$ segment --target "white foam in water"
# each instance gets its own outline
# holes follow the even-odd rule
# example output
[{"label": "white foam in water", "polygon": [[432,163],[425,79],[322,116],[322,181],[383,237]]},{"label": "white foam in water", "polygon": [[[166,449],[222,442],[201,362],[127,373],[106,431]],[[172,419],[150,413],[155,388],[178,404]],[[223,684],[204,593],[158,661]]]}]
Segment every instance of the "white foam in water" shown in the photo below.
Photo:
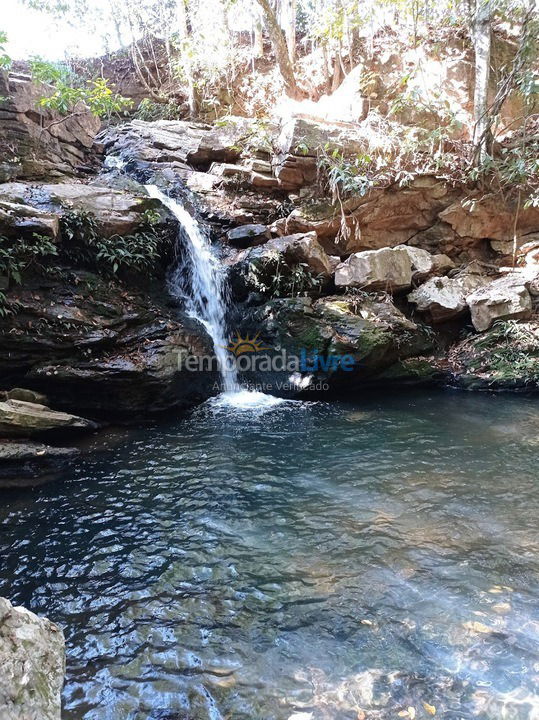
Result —
[{"label": "white foam in water", "polygon": [[[223,393],[212,401],[214,407],[234,407],[241,410],[268,408],[279,404],[283,401],[276,397],[259,392],[242,389],[239,383],[236,366],[229,361],[226,336],[226,324],[225,320],[226,308],[225,276],[216,257],[213,252],[211,244],[193,216],[178,202],[164,194],[154,185],[147,185],[146,189],[150,197],[157,198],[174,214],[183,229],[187,243],[188,255],[184,263],[179,264],[174,271],[169,284],[171,293],[186,302],[188,313],[205,327],[212,340],[222,380]],[[191,285],[188,291],[184,290],[186,275],[191,276]]]},{"label": "white foam in water", "polygon": [[239,410],[255,410],[259,411],[271,408],[281,404],[286,401],[280,398],[257,391],[251,391],[243,389],[233,392],[227,392],[223,393],[214,399],[212,404],[216,407],[224,408],[228,407],[235,408]]}]

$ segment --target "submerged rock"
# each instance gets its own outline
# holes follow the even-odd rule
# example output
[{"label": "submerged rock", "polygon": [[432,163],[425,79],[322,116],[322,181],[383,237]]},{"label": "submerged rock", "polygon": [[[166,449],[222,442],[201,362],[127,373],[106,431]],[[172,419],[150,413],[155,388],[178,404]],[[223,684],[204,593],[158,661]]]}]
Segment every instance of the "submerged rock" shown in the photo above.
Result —
[{"label": "submerged rock", "polygon": [[0,598],[0,666],[3,670],[0,674],[0,715],[3,720],[61,720],[61,691],[64,683],[65,663],[64,637],[61,629],[46,618],[39,617],[22,607],[14,607],[6,598]]},{"label": "submerged rock", "polygon": [[56,478],[58,473],[75,458],[79,455],[79,449],[68,447],[55,447],[38,442],[27,440],[0,440],[0,488],[15,488],[35,486]]}]

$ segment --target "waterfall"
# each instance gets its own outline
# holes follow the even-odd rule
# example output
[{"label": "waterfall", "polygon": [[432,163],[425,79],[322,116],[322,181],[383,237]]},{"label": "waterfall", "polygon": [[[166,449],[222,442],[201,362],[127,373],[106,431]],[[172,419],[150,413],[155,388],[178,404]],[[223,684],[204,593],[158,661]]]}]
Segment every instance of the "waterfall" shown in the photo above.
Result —
[{"label": "waterfall", "polygon": [[188,313],[203,325],[212,339],[222,381],[222,386],[225,393],[237,393],[240,389],[235,364],[231,362],[226,349],[227,344],[225,315],[226,307],[226,295],[225,276],[212,249],[210,242],[192,215],[178,202],[170,198],[153,185],[147,185],[146,189],[150,197],[159,199],[173,214],[178,220],[186,242],[187,255],[184,261],[178,264],[173,272],[169,282],[171,294],[185,302]]}]

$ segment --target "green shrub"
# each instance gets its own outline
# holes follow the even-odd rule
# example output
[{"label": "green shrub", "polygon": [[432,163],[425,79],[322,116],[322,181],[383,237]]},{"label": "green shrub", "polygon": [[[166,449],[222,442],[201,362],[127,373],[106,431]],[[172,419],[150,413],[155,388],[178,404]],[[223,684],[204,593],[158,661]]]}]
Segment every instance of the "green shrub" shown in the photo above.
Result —
[{"label": "green shrub", "polygon": [[[58,256],[57,247],[49,237],[34,233],[30,239],[24,239],[20,238],[12,239],[0,236],[0,277],[5,278],[8,284],[13,282],[17,284],[22,284],[23,273],[32,268],[42,271],[46,269],[42,261]],[[0,291],[0,316],[7,316],[12,310],[4,293]]]},{"label": "green shrub", "polygon": [[280,256],[264,258],[250,263],[246,275],[246,284],[252,290],[272,299],[282,297],[295,297],[313,294],[317,295],[321,293],[323,282],[322,276],[313,274],[305,263],[289,265],[281,261]]},{"label": "green shrub", "polygon": [[132,106],[132,101],[115,92],[108,84],[108,80],[100,77],[90,80],[85,80],[71,71],[68,67],[61,63],[50,63],[39,58],[35,58],[30,61],[30,65],[33,79],[52,85],[55,89],[52,94],[40,98],[38,106],[58,111],[61,115],[68,115],[73,112],[79,102],[84,103],[96,117],[109,117],[116,113],[120,113]]},{"label": "green shrub", "polygon": [[90,213],[84,211],[68,212],[62,217],[60,222],[65,254],[71,262],[92,267],[102,273],[115,275],[123,271],[135,271],[141,273],[153,274],[158,261],[167,248],[165,246],[170,241],[165,231],[158,231],[155,227],[159,219],[159,214],[152,210],[144,212],[144,221],[134,233],[122,236],[116,234],[106,238],[100,234],[95,217]]}]

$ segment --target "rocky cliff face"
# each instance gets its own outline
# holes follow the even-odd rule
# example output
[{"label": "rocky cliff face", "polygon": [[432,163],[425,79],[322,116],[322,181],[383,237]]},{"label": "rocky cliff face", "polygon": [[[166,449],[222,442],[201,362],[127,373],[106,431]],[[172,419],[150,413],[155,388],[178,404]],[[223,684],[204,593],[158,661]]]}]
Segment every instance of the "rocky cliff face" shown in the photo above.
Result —
[{"label": "rocky cliff face", "polygon": [[22,607],[13,607],[8,600],[0,597],[0,665],[2,669],[0,676],[0,714],[3,720],[61,720],[61,690],[63,686],[65,666],[64,637],[61,629],[45,618],[39,617]]},{"label": "rocky cliff face", "polygon": [[39,98],[47,95],[53,90],[49,86],[32,82],[28,75],[0,72],[0,144],[2,148],[0,159],[0,182],[22,178],[27,179],[83,174],[89,171],[88,165],[95,136],[101,122],[83,106],[78,106],[72,116],[64,117],[57,113],[40,107]]}]

